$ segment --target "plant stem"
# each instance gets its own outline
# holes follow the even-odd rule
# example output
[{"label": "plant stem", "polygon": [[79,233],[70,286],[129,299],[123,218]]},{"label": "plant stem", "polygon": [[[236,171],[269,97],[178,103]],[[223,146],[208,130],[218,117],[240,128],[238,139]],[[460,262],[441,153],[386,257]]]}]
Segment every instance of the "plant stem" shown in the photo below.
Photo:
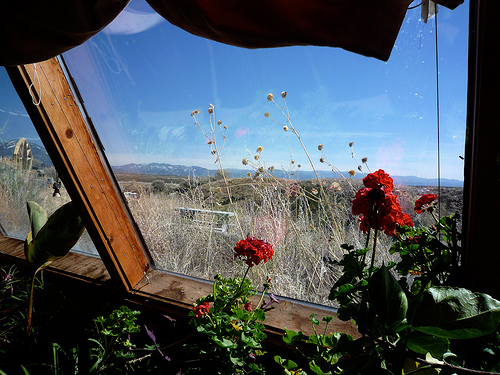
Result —
[{"label": "plant stem", "polygon": [[232,301],[234,300],[236,296],[240,291],[242,287],[243,282],[244,282],[249,271],[251,267],[250,264],[247,268],[247,269],[237,290],[233,295]]}]

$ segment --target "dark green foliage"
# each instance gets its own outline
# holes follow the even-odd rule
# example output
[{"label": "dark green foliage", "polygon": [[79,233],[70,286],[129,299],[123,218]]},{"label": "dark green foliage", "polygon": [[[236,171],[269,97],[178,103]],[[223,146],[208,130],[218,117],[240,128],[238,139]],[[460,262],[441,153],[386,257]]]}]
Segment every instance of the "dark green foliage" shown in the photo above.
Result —
[{"label": "dark green foliage", "polygon": [[[306,338],[302,334],[286,330],[282,340],[299,350],[299,344],[305,342],[316,347],[316,355],[304,355],[309,368],[296,362],[278,357],[274,359],[284,368],[284,374],[408,374],[414,372],[421,374],[436,374],[439,368],[442,374],[467,373],[477,370],[498,371],[500,364],[499,326],[500,318],[500,302],[484,294],[474,293],[466,289],[448,285],[454,282],[460,266],[460,239],[456,223],[458,215],[441,218],[428,228],[399,228],[395,234],[396,240],[391,249],[392,253],[399,253],[401,258],[399,262],[377,267],[367,264],[366,259],[369,252],[373,258],[375,249],[355,250],[352,246],[344,245],[345,254],[341,260],[332,264],[343,267],[342,275],[332,288],[329,298],[339,303],[338,317],[343,320],[352,320],[358,327],[360,337],[353,341],[348,341],[341,345],[340,340],[327,342],[324,334]],[[318,321],[311,316],[313,325],[318,325]],[[396,273],[402,276],[399,280],[395,278]]]},{"label": "dark green foliage", "polygon": [[197,332],[201,335],[196,343],[190,347],[191,353],[198,359],[198,363],[191,367],[189,373],[204,373],[208,365],[212,369],[210,373],[219,374],[252,373],[265,373],[265,369],[259,359],[264,353],[262,343],[266,338],[264,331],[265,310],[272,302],[265,302],[264,297],[265,291],[271,286],[266,283],[259,303],[252,309],[249,298],[258,292],[247,278],[234,277],[226,279],[217,274],[214,284],[213,293],[197,301],[196,306],[206,303],[212,303],[208,312],[196,316],[195,310],[189,314],[193,317],[190,322],[196,327]]}]

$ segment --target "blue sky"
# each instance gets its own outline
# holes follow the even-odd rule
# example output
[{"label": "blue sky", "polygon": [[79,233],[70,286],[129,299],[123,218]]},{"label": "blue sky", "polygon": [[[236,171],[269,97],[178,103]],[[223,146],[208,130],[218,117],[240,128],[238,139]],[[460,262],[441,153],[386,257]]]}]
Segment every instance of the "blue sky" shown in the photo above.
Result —
[{"label": "blue sky", "polygon": [[[112,164],[159,162],[215,168],[212,156],[204,138],[190,115],[194,109],[200,110],[200,124],[209,131],[208,105],[214,103],[216,118],[229,127],[222,159],[225,168],[242,167],[241,160],[260,146],[265,147],[262,155],[267,165],[288,165],[291,156],[304,169],[311,169],[295,136],[263,115],[267,111],[276,120],[285,121],[274,106],[265,99],[271,91],[280,105],[279,92],[288,91],[287,103],[293,123],[318,167],[320,154],[316,146],[321,143],[330,161],[341,170],[356,169],[348,143],[353,141],[357,158],[368,157],[371,170],[383,168],[390,174],[435,178],[437,174],[437,158],[435,44],[435,24],[433,19],[425,25],[420,19],[420,9],[409,10],[389,61],[385,62],[351,53],[338,48],[302,47],[250,50],[225,45],[193,36],[171,25],[153,12],[144,2],[133,0],[128,9],[104,31],[83,45],[65,54],[65,58],[75,79]],[[463,179],[463,161],[459,158],[464,148],[466,109],[468,16],[469,5],[467,1],[453,11],[439,7],[438,23],[441,148],[441,177]],[[0,121],[6,121],[1,112],[14,106],[3,99],[0,106]],[[0,80],[0,91],[5,89]]]}]

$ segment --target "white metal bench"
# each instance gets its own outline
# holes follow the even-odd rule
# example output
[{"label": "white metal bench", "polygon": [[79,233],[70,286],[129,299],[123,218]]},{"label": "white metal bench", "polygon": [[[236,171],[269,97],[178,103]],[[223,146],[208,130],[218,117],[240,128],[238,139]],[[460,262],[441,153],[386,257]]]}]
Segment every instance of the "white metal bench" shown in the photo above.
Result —
[{"label": "white metal bench", "polygon": [[229,225],[230,225],[230,219],[236,215],[232,212],[222,211],[217,211],[201,209],[189,208],[181,207],[177,207],[175,210],[179,211],[182,217],[190,220],[194,223],[204,226],[209,227],[216,231],[223,233],[226,233]]}]

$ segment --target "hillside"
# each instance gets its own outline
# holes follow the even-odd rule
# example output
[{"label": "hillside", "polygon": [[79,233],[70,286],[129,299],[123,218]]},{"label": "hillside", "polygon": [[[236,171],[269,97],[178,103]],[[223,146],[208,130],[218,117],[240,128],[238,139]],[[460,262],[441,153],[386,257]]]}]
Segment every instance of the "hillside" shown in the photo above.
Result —
[{"label": "hillside", "polygon": [[[185,177],[189,176],[202,178],[203,177],[214,177],[217,171],[216,169],[210,170],[210,169],[194,166],[188,166],[174,165],[162,163],[149,163],[147,164],[130,164],[112,167],[113,171],[118,174],[148,174],[162,176],[178,176]],[[437,186],[437,179],[429,179],[412,176],[391,176],[394,180],[395,184],[417,186]],[[289,176],[283,171],[279,170],[275,170],[276,177],[281,178],[297,178],[301,180],[315,179],[315,175],[313,171],[302,171],[298,172],[293,176]],[[243,169],[227,169],[230,173],[230,177],[235,178],[247,177],[248,172],[253,173],[253,170]],[[463,187],[463,181],[451,179],[441,179],[441,186],[452,187]],[[339,175],[331,171],[320,171],[319,173],[321,178],[339,178]],[[362,174],[357,173],[354,179],[359,179],[363,177]],[[349,178],[348,172],[342,172],[344,177]]]}]

